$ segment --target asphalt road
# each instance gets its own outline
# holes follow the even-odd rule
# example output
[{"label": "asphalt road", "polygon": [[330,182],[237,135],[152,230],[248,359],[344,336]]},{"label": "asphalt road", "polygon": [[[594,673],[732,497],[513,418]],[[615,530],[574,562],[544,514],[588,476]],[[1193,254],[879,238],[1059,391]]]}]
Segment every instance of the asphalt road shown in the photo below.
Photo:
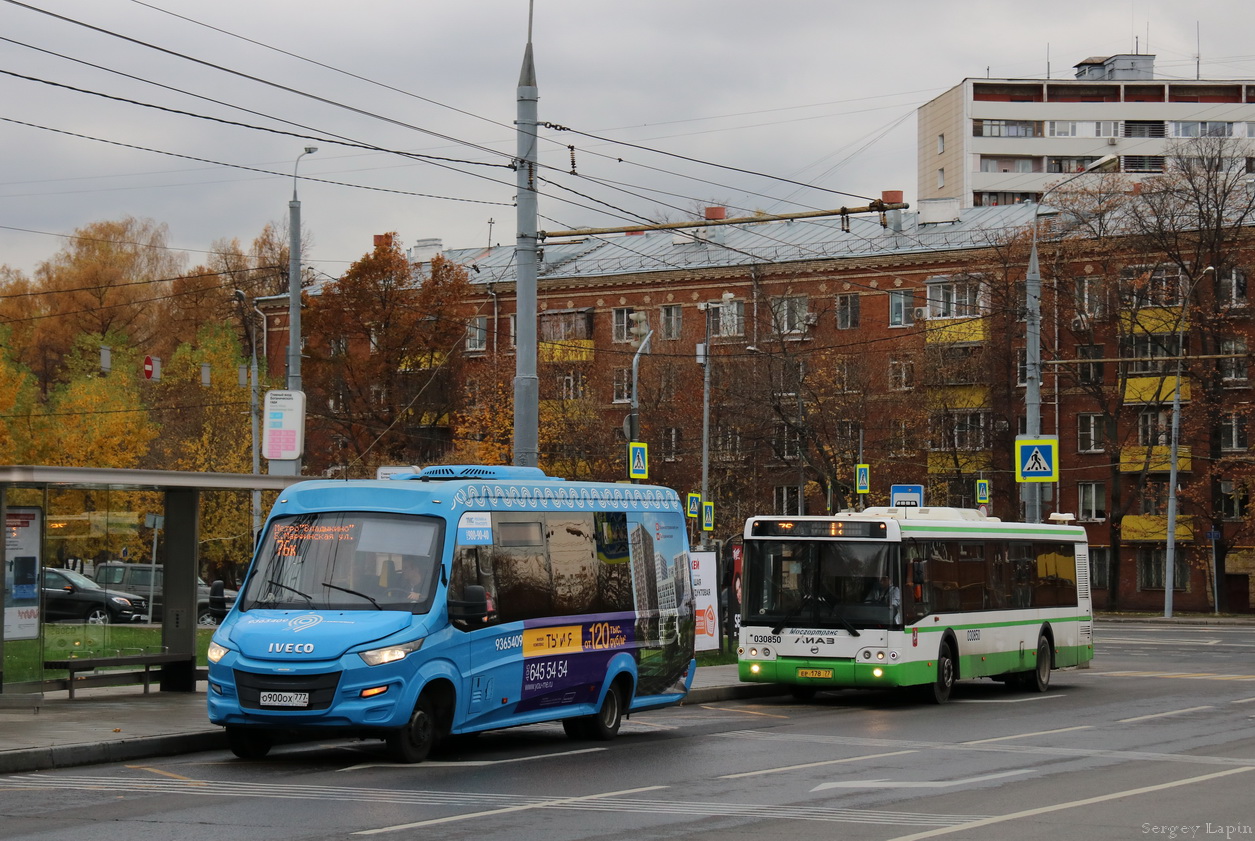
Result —
[{"label": "asphalt road", "polygon": [[556,725],[526,727],[462,741],[417,767],[392,765],[377,743],[338,742],[284,746],[263,762],[242,762],[223,752],[195,754],[136,765],[109,765],[0,778],[0,839],[249,839],[253,841],[368,837],[467,839],[620,839],[880,841],[948,837],[958,839],[1229,839],[1255,836],[1255,628],[1115,625],[1099,625],[1098,658],[1091,670],[1054,673],[1051,692],[1036,696],[986,681],[960,683],[949,706],[928,706],[901,695],[871,692],[826,693],[805,704],[784,697],[676,708],[635,716],[611,743],[569,742]]}]

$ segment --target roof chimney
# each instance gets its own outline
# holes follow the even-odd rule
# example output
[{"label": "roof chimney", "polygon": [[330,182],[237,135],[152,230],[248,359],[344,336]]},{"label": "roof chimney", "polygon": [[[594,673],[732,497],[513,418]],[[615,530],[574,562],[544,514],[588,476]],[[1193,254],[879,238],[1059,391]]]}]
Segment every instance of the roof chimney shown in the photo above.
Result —
[{"label": "roof chimney", "polygon": [[709,221],[722,220],[726,219],[726,208],[721,206],[705,207],[705,219]]}]

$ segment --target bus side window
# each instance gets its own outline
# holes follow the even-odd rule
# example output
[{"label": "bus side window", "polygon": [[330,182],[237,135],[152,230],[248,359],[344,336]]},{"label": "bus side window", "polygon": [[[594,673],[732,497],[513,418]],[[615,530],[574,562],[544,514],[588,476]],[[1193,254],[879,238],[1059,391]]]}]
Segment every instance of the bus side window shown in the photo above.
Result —
[{"label": "bus side window", "polygon": [[454,618],[452,624],[463,631],[499,622],[495,607],[497,598],[495,582],[492,573],[491,546],[468,546],[458,548],[454,557],[448,591],[448,598],[452,601],[463,601],[466,586],[476,584],[484,587],[488,601],[489,614],[479,620]]}]

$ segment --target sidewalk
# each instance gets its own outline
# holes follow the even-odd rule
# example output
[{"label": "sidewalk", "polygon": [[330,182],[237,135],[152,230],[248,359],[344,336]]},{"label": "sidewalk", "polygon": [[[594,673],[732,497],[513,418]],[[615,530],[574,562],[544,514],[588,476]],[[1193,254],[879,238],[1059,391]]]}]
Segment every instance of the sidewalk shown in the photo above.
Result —
[{"label": "sidewalk", "polygon": [[[209,750],[226,750],[224,729],[211,724],[206,716],[205,683],[201,682],[196,693],[153,691],[147,695],[137,686],[77,690],[72,702],[63,691],[47,694],[39,708],[14,706],[15,698],[0,706],[0,774],[18,773],[97,763],[130,761]],[[767,684],[739,684],[736,665],[700,666],[685,704],[706,703],[737,698],[779,694],[782,688]]]}]

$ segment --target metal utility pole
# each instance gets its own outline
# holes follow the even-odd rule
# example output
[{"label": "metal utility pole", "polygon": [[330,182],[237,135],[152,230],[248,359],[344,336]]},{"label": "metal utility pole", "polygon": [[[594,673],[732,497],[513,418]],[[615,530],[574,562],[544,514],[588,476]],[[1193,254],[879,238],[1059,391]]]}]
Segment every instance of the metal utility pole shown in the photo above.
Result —
[{"label": "metal utility pole", "polygon": [[532,9],[529,8],[528,38],[517,88],[516,153],[516,217],[518,230],[515,249],[517,287],[516,300],[516,374],[514,382],[514,441],[513,464],[519,466],[539,466],[539,412],[537,362],[537,193],[536,189],[538,92],[532,46]]},{"label": "metal utility pole", "polygon": [[[301,157],[317,152],[317,147],[308,146],[295,160],[293,170],[293,193],[289,205],[289,343],[288,352],[287,391],[302,392],[301,367],[301,228],[300,202],[297,191],[297,173]],[[294,459],[273,459],[270,466],[272,473],[283,475],[301,475],[302,460],[299,456]]]}]

